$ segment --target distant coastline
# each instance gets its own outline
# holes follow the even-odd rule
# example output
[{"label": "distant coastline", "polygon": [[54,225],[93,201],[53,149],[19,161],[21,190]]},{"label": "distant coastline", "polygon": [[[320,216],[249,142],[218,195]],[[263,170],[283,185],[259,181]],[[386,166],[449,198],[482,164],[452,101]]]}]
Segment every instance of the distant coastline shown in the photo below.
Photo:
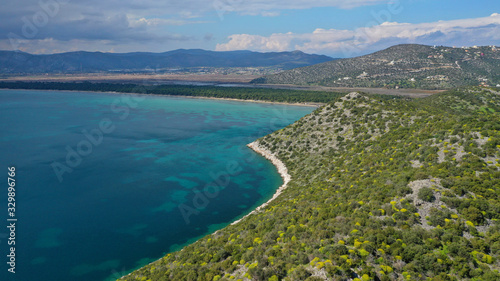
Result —
[{"label": "distant coastline", "polygon": [[105,92],[94,91],[72,90],[55,90],[45,89],[47,90],[39,89],[18,89],[0,88],[0,91],[9,90],[32,91],[46,91],[69,92],[75,92],[73,93],[84,92],[102,94],[110,94],[133,95],[158,96],[163,97],[186,98],[197,99],[201,99],[216,100],[227,101],[248,102],[255,103],[274,104],[295,106],[312,107],[317,108],[325,104],[323,103],[298,103],[276,102],[260,100],[241,99],[231,98],[218,98],[214,97],[192,96],[174,95],[162,94],[155,94],[133,93],[129,93],[109,91]]},{"label": "distant coastline", "polygon": [[0,78],[0,83],[24,82],[27,83],[39,82],[48,83],[52,82],[67,83],[81,83],[85,82],[94,83],[135,84],[148,85],[152,85],[156,84],[168,86],[210,86],[223,88],[226,87],[260,89],[271,89],[301,91],[324,92],[343,92],[347,93],[353,91],[384,95],[393,95],[414,98],[421,98],[442,92],[445,90],[429,90],[409,88],[393,89],[395,88],[365,87],[350,87],[311,85],[277,84],[265,84],[251,83],[257,76],[248,77],[244,75],[227,77],[225,76],[221,79],[212,75],[177,75],[173,77],[170,75],[165,76],[159,75],[130,75],[126,76],[120,75],[102,75],[104,76],[86,74],[81,77],[67,76],[36,76],[32,77],[28,76],[20,76],[4,78]]},{"label": "distant coastline", "polygon": [[[195,96],[193,95],[171,94],[144,93],[136,92],[105,91],[101,91],[80,89],[73,90],[69,89],[51,89],[49,88],[45,89],[31,88],[27,87],[23,88],[14,88],[6,87],[4,88],[0,87],[0,90],[10,90],[33,91],[50,91],[83,93],[86,92],[93,93],[116,94],[135,95],[158,96],[170,97],[187,98],[203,99],[220,100],[230,101],[247,102],[258,103],[275,104],[286,105],[299,106],[314,107],[316,108],[326,104],[322,102],[293,102],[273,101],[265,100],[247,99],[241,98],[219,97],[203,96],[199,95]],[[238,87],[238,89],[246,89],[243,87]],[[189,86],[192,87],[204,87],[202,86]]]},{"label": "distant coastline", "polygon": [[[313,107],[317,108],[325,104],[323,103],[294,103],[280,102],[276,102],[260,100],[241,99],[231,98],[226,98],[204,97],[199,96],[195,97],[191,96],[167,95],[164,95],[154,94],[152,95],[159,96],[164,96],[173,97],[186,98],[203,99],[216,100],[229,101],[246,102],[257,103],[272,104],[287,105],[296,106]],[[121,94],[122,93],[116,92],[117,94]]]}]

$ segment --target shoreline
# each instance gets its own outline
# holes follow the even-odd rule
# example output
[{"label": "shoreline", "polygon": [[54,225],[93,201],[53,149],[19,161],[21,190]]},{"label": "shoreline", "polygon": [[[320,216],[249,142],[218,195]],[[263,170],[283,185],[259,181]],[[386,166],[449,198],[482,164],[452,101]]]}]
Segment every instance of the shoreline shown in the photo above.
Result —
[{"label": "shoreline", "polygon": [[[281,194],[288,187],[288,183],[291,181],[291,177],[288,173],[288,169],[281,160],[276,157],[272,152],[260,146],[258,140],[254,141],[254,142],[247,144],[247,147],[251,149],[260,155],[269,160],[276,168],[278,172],[283,180],[283,184],[278,188],[271,198],[262,204],[257,207],[249,213],[245,215],[239,219],[229,224],[225,227],[217,230],[207,235],[216,235],[220,231],[225,228],[229,226],[236,225],[244,219],[251,215],[256,214],[264,208],[266,207]],[[164,258],[162,257],[145,265],[139,267],[128,274],[121,277],[120,280],[131,274],[135,271],[146,266],[151,265],[162,260]],[[180,251],[184,251],[185,246],[179,250]],[[190,245],[196,242],[196,241],[189,244]]]},{"label": "shoreline", "polygon": [[160,94],[154,94],[134,93],[130,93],[111,91],[102,91],[104,92],[96,91],[88,91],[66,90],[62,90],[40,89],[19,89],[1,88],[0,91],[8,90],[31,91],[52,91],[61,92],[84,93],[94,93],[111,94],[134,95],[154,96],[163,97],[173,97],[184,98],[203,99],[216,100],[227,101],[248,102],[255,103],[274,104],[296,106],[313,107],[317,108],[326,105],[323,103],[297,103],[277,102],[261,100],[257,100],[229,98],[219,98],[215,97],[195,96],[176,95]]},{"label": "shoreline", "polygon": [[291,180],[291,176],[288,174],[288,170],[284,163],[279,159],[270,151],[260,146],[258,141],[254,141],[246,146],[267,159],[271,161],[271,162],[276,168],[278,172],[283,180],[283,183],[277,190],[270,199],[262,204],[246,215],[239,219],[231,223],[230,225],[234,225],[238,223],[250,215],[258,213],[261,210],[266,207],[281,194],[287,188],[288,184]]},{"label": "shoreline", "polygon": [[[288,184],[291,180],[291,176],[288,174],[288,170],[284,163],[279,159],[270,151],[260,146],[258,140],[246,145],[251,149],[271,162],[275,167],[283,180],[283,184],[279,187],[270,199],[258,206],[250,212],[242,217],[230,223],[225,227],[235,225],[251,215],[259,212],[266,207],[282,193],[287,188]],[[10,90],[27,91],[55,91],[59,92],[82,93],[110,94],[135,95],[145,95],[158,96],[171,97],[186,98],[203,99],[222,100],[242,102],[264,103],[273,104],[290,105],[297,106],[318,107],[324,105],[319,103],[315,104],[292,103],[252,100],[248,100],[229,98],[221,98],[197,96],[168,95],[156,94],[132,93],[115,92],[111,91],[104,92],[92,91],[62,90],[54,90],[46,89],[48,90],[30,89],[0,89],[0,91]],[[163,258],[162,257],[145,265],[138,267],[128,274],[119,278],[121,279],[129,275],[133,272],[139,269],[157,262]],[[215,231],[206,235],[214,235],[226,227]],[[182,249],[178,251],[184,250]]]}]

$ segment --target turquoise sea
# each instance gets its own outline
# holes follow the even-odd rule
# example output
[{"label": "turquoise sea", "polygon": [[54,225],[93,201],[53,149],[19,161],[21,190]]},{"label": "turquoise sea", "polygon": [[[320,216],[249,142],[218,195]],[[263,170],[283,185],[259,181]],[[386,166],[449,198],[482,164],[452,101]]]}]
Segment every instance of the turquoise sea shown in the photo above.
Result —
[{"label": "turquoise sea", "polygon": [[[313,110],[309,107],[243,102],[158,96],[68,92],[1,90],[0,95],[0,161],[1,203],[0,247],[1,265],[0,280],[74,281],[93,280],[114,280],[127,273],[222,227],[242,216],[270,198],[282,181],[272,164],[246,147],[247,143],[292,123]],[[7,221],[7,167],[16,167],[16,223],[15,236],[16,274],[6,272],[9,251]]]}]

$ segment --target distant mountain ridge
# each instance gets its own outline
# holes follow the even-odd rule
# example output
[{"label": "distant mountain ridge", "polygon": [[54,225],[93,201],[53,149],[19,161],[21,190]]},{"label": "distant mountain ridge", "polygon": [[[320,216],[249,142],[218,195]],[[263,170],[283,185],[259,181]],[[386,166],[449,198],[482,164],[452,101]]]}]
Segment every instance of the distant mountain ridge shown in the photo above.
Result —
[{"label": "distant mountain ridge", "polygon": [[127,53],[116,53],[86,52],[82,51],[44,55],[36,55],[15,51],[0,51],[0,73],[7,74],[29,74],[52,73],[82,73],[121,71],[125,72],[144,71],[158,69],[194,67],[276,67],[287,69],[311,65],[332,60],[333,58],[327,56],[306,54],[300,51],[263,53],[248,51],[239,51],[219,52],[196,49],[189,50],[180,49],[162,53],[145,53],[141,52]]},{"label": "distant mountain ridge", "polygon": [[487,85],[494,86],[500,83],[500,49],[494,46],[465,48],[439,47],[411,44],[397,45],[384,50],[363,56],[326,62],[316,65],[294,69],[256,79],[254,83],[288,84],[307,85],[319,85],[337,87],[371,87],[445,89],[459,86],[478,85]]}]

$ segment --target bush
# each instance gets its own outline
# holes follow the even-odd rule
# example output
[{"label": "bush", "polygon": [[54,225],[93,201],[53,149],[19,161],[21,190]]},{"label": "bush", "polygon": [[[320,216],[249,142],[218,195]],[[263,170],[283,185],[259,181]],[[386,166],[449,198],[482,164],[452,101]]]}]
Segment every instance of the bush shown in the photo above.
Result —
[{"label": "bush", "polygon": [[304,280],[309,281],[321,281],[325,280],[321,278],[316,276],[312,276]]},{"label": "bush", "polygon": [[418,193],[418,198],[424,201],[429,202],[433,202],[435,199],[434,193],[433,192],[430,188],[424,187],[425,188],[421,188]]},{"label": "bush", "polygon": [[463,213],[466,218],[474,223],[474,224],[481,225],[483,224],[485,220],[483,215],[481,211],[475,207],[471,206],[468,208],[463,210]]},{"label": "bush", "polygon": [[312,274],[305,269],[301,266],[300,266],[296,268],[295,267],[295,271],[294,269],[291,275],[291,278],[294,280],[305,280],[312,275]]},{"label": "bush", "polygon": [[440,210],[435,208],[431,208],[430,213],[430,218],[429,220],[433,226],[439,226],[437,225],[443,226],[446,224],[445,220],[451,218],[451,214],[453,214],[450,210],[446,209],[447,210]]}]

